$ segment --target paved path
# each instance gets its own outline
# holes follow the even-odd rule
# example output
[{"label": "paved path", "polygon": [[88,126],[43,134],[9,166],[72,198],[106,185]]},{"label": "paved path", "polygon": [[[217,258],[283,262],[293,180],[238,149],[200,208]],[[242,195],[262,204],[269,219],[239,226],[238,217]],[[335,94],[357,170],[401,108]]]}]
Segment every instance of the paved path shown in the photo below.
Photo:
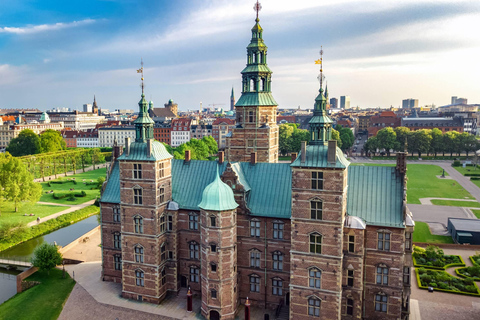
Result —
[{"label": "paved path", "polygon": [[477,200],[467,199],[461,199],[443,198],[430,197],[428,198],[421,198],[419,199],[422,205],[433,205],[431,201],[432,200],[440,200],[457,201],[473,202],[477,202]]},{"label": "paved path", "polygon": [[[36,182],[42,182],[56,179],[60,178],[65,177],[65,173],[60,173],[55,176],[56,175],[47,176],[44,178],[39,178],[33,180]],[[109,162],[107,162],[105,163],[96,165],[95,168],[93,166],[87,167],[85,168],[85,172],[90,171],[102,168],[105,168]],[[71,171],[67,172],[67,176],[76,174],[83,173],[83,169],[77,169],[76,172]]]},{"label": "paved path", "polygon": [[[68,206],[69,208],[66,209],[57,213],[44,217],[40,219],[40,223],[53,219],[65,214],[81,209],[94,204],[95,200],[94,199],[84,203],[76,205]],[[29,226],[37,225],[38,223],[37,221],[33,221],[29,223],[26,225]],[[58,205],[59,204],[51,203],[43,203],[46,204]]]}]

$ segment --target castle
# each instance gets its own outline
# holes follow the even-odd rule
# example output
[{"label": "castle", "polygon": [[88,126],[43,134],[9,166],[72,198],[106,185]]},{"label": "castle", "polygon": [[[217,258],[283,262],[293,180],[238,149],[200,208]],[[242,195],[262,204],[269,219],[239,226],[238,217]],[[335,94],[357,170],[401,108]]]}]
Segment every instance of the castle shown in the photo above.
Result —
[{"label": "castle", "polygon": [[122,282],[122,297],[159,304],[168,294],[176,295],[183,288],[189,287],[202,298],[201,313],[207,319],[234,319],[238,306],[245,303],[246,297],[254,306],[274,309],[282,305],[289,310],[289,319],[408,319],[409,309],[412,238],[414,223],[406,205],[406,154],[399,153],[396,167],[352,166],[331,138],[332,122],[326,111],[326,99],[321,85],[315,101],[314,115],[310,121],[311,141],[303,144],[299,155],[290,163],[277,163],[278,141],[278,128],[276,124],[276,103],[270,92],[271,72],[266,65],[266,50],[258,17],[252,31],[252,41],[247,49],[248,62],[243,74],[242,96],[237,103],[237,123],[225,155],[220,151],[218,161],[191,160],[187,150],[184,161],[173,159],[162,144],[153,139],[153,122],[148,113],[148,104],[143,93],[139,105],[139,117],[135,120],[136,138],[132,142],[127,137],[124,151],[116,145],[101,198],[102,276],[104,281]]}]

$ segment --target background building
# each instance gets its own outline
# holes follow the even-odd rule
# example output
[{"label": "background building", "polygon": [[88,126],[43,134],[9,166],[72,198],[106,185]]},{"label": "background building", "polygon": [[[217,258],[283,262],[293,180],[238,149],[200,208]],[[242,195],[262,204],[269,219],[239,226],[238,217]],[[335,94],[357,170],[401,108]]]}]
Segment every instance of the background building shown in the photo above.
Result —
[{"label": "background building", "polygon": [[98,139],[99,147],[113,147],[115,140],[119,146],[125,146],[125,138],[129,138],[134,139],[135,137],[135,126],[106,126],[98,129]]},{"label": "background building", "polygon": [[330,108],[335,109],[339,108],[338,107],[338,99],[336,98],[331,98],[330,101]]},{"label": "background building", "polygon": [[350,107],[350,96],[341,96],[340,99],[340,108],[343,109],[349,109]]},{"label": "background building", "polygon": [[418,108],[418,99],[405,99],[403,100],[402,101],[402,107],[403,109],[407,109]]}]

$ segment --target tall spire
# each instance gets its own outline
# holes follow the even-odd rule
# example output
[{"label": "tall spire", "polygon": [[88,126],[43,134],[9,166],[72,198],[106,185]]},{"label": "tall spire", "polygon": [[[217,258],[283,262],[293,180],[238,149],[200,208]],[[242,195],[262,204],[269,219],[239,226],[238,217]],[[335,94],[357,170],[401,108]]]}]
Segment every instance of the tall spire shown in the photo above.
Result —
[{"label": "tall spire", "polygon": [[136,137],[135,142],[145,142],[149,139],[153,139],[153,127],[154,121],[150,117],[148,113],[148,103],[145,98],[144,89],[144,85],[143,62],[143,58],[141,61],[141,68],[137,70],[137,73],[141,73],[141,86],[142,90],[141,99],[138,104],[139,106],[139,114],[137,118],[134,122],[136,130]]},{"label": "tall spire", "polygon": [[315,100],[314,112],[313,116],[309,122],[311,137],[310,145],[321,144],[326,145],[331,138],[332,128],[333,121],[329,117],[326,110],[326,98],[323,93],[322,83],[325,77],[323,74],[323,47],[320,52],[320,59],[316,60],[315,63],[320,65],[320,73],[318,78],[320,85],[319,93]]}]

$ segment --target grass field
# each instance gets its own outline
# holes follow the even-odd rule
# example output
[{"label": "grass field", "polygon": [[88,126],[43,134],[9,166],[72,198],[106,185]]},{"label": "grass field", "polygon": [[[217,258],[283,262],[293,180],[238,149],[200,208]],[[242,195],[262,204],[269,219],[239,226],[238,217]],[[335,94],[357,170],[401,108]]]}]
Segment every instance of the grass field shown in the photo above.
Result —
[{"label": "grass field", "polygon": [[42,282],[40,284],[21,293],[16,295],[1,305],[0,306],[0,319],[3,320],[11,319],[22,320],[40,319],[45,320],[53,320],[58,318],[69,295],[75,285],[75,281],[66,273],[66,278],[62,279],[62,270],[56,269],[52,269],[49,276],[47,272],[39,271],[29,277],[26,280]]},{"label": "grass field", "polygon": [[[86,182],[91,182],[93,179],[94,183],[99,177],[106,177],[106,168],[101,169],[93,170],[87,172],[61,178],[56,180],[64,180],[75,178],[77,184],[72,183],[56,184],[52,184],[48,187],[48,182],[43,182],[41,183],[43,190],[42,196],[39,200],[43,202],[47,202],[71,205],[84,203],[93,199],[100,195],[100,190],[98,189],[91,190],[91,188],[96,186],[83,184]],[[52,190],[55,192],[67,192],[71,189],[75,189],[71,193],[78,193],[85,190],[86,196],[84,197],[76,197],[74,201],[69,201],[68,197],[61,199],[54,199],[52,193],[45,193]]]},{"label": "grass field", "polygon": [[[474,166],[468,166],[464,168],[462,167],[453,167],[462,174],[465,175],[465,173],[476,173],[480,174],[480,168],[476,168],[476,170]],[[480,187],[480,180],[469,180],[473,183],[478,187]]]},{"label": "grass field", "polygon": [[480,219],[480,210],[478,210],[472,209],[471,212],[472,210],[472,214],[473,212],[475,216],[479,219]]},{"label": "grass field", "polygon": [[434,199],[430,201],[433,203],[431,204],[445,206],[464,207],[476,208],[480,208],[480,203],[471,201],[465,201],[445,200],[440,200]]},{"label": "grass field", "polygon": [[429,228],[427,223],[423,222],[417,222],[419,221],[415,222],[415,227],[413,235],[413,242],[432,243],[453,243],[453,241],[451,237],[450,236],[446,236],[432,235]]},{"label": "grass field", "polygon": [[[59,212],[69,208],[64,206],[59,206],[39,204],[38,203],[33,205],[29,204],[24,204],[20,207],[18,212],[15,212],[14,208],[14,204],[11,202],[6,202],[1,206],[0,225],[4,222],[14,222],[12,223],[23,222],[28,223],[37,219],[37,217],[43,218],[43,217]],[[24,214],[31,214],[32,212],[36,216],[24,216]]]},{"label": "grass field", "polygon": [[408,177],[407,188],[407,202],[410,204],[420,204],[420,198],[434,197],[439,198],[471,199],[475,199],[467,191],[454,180],[444,179],[440,179],[435,176],[441,175],[443,171],[439,166],[434,165],[412,164],[408,164],[407,177]]}]

